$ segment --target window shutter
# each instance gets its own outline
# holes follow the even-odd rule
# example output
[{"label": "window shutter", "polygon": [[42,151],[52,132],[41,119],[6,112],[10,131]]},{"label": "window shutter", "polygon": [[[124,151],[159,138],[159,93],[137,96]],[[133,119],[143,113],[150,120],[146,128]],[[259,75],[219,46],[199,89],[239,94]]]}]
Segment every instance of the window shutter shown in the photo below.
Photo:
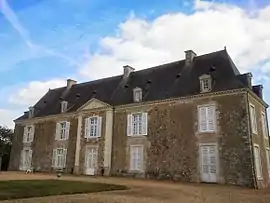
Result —
[{"label": "window shutter", "polygon": [[24,130],[23,139],[23,143],[26,143],[27,133],[27,127],[25,125]]},{"label": "window shutter", "polygon": [[147,135],[148,129],[148,114],[147,113],[143,113],[142,116],[142,135]]},{"label": "window shutter", "polygon": [[132,128],[133,128],[132,123],[132,116],[133,118],[132,114],[128,114],[127,119],[127,136],[132,136],[133,135],[132,131],[133,133]]},{"label": "window shutter", "polygon": [[68,140],[69,138],[70,124],[70,122],[66,122],[65,136],[65,139]]},{"label": "window shutter", "polygon": [[55,140],[60,140],[60,132],[61,128],[60,123],[57,123],[56,125],[56,129]]},{"label": "window shutter", "polygon": [[35,131],[35,127],[36,126],[32,125],[31,137],[30,142],[33,142],[34,138]]},{"label": "window shutter", "polygon": [[21,150],[20,161],[20,168],[19,166],[20,170],[23,170],[24,164],[24,150]]},{"label": "window shutter", "polygon": [[98,123],[97,130],[97,137],[101,137],[101,134],[102,130],[101,132],[102,128],[102,117],[98,117],[97,123],[98,121],[97,125]]},{"label": "window shutter", "polygon": [[56,156],[57,150],[55,149],[53,149],[52,162],[52,166],[55,167],[56,167]]},{"label": "window shutter", "polygon": [[200,107],[199,110],[199,131],[202,132],[206,131],[207,129],[206,109],[205,107]]},{"label": "window shutter", "polygon": [[215,129],[215,107],[213,106],[208,106],[207,109],[207,130],[210,131],[214,131]]},{"label": "window shutter", "polygon": [[29,151],[29,159],[30,167],[32,167],[32,155],[33,153],[31,149]]},{"label": "window shutter", "polygon": [[89,137],[89,132],[90,128],[89,127],[89,123],[90,119],[89,118],[85,118],[85,124],[84,137],[87,138]]},{"label": "window shutter", "polygon": [[64,169],[66,167],[66,163],[67,153],[67,149],[63,149],[63,156],[62,154],[63,160],[63,165],[62,165]]},{"label": "window shutter", "polygon": [[135,147],[131,147],[130,150],[130,169],[133,170],[135,169],[136,161],[136,148]]}]

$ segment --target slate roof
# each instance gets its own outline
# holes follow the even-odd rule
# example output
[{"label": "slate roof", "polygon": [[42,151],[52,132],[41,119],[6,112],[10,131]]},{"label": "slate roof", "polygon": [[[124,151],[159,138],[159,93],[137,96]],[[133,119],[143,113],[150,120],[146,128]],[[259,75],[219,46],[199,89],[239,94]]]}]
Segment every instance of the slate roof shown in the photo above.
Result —
[{"label": "slate roof", "polygon": [[[212,92],[248,87],[248,84],[246,75],[241,75],[228,54],[226,50],[219,51],[195,57],[195,58],[191,67],[185,67],[185,60],[178,61],[138,71],[132,72],[128,78],[124,79],[122,75],[97,80],[74,85],[67,91],[65,87],[50,90],[34,105],[35,111],[35,117],[39,117],[56,114],[60,113],[61,107],[60,109],[61,100],[68,101],[68,112],[75,111],[92,98],[95,98],[111,105],[119,105],[131,103],[133,102],[133,88],[138,87],[142,88],[143,92],[143,101],[150,101],[185,96],[198,94],[200,93],[199,76],[210,73],[214,81]],[[17,119],[24,119],[28,117],[27,112],[26,114]]]}]

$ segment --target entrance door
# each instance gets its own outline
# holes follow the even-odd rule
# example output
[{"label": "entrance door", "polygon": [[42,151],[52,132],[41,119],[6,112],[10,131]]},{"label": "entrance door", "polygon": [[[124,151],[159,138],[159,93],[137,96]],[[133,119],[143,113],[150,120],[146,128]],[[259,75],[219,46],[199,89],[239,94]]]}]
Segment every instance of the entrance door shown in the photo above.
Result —
[{"label": "entrance door", "polygon": [[201,181],[204,182],[217,182],[217,152],[216,145],[201,145],[200,148],[201,169]]},{"label": "entrance door", "polygon": [[97,167],[97,161],[98,153],[97,148],[88,148],[86,152],[86,175],[95,175],[95,171]]},{"label": "entrance door", "polygon": [[21,169],[24,170],[30,169],[32,164],[32,150],[30,149],[23,149],[21,153],[21,165],[22,163]]}]

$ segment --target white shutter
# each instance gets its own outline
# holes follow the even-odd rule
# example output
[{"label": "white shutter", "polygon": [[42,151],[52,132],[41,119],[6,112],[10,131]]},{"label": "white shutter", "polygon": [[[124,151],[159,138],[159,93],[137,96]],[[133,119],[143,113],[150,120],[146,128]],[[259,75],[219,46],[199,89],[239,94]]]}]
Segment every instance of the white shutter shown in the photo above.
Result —
[{"label": "white shutter", "polygon": [[29,166],[32,167],[32,155],[33,153],[31,149],[29,151],[29,158],[28,156],[29,162]]},{"label": "white shutter", "polygon": [[200,107],[199,110],[199,131],[201,132],[205,132],[207,129],[207,116],[206,107]]},{"label": "white shutter", "polygon": [[33,142],[34,138],[35,130],[35,126],[34,125],[30,126],[32,127],[31,135],[30,142]]},{"label": "white shutter", "polygon": [[133,135],[132,131],[133,132],[132,120],[133,118],[132,114],[128,114],[127,119],[127,136],[131,136]]},{"label": "white shutter", "polygon": [[201,147],[202,151],[202,155],[201,153],[202,159],[202,172],[206,174],[210,173],[209,172],[209,167],[208,152],[208,148],[207,146],[203,146]]},{"label": "white shutter", "polygon": [[130,170],[134,170],[136,166],[136,148],[132,146],[131,145],[130,152]]},{"label": "white shutter", "polygon": [[97,120],[97,125],[98,123],[97,128],[97,137],[101,137],[102,129],[102,117],[98,117]]},{"label": "white shutter", "polygon": [[27,126],[24,127],[23,139],[23,143],[26,143],[27,135]]},{"label": "white shutter", "polygon": [[21,150],[20,161],[20,168],[19,166],[20,170],[22,170],[24,169],[24,150]]},{"label": "white shutter", "polygon": [[56,127],[55,140],[60,140],[60,134],[61,126],[59,122],[58,124],[57,122]]},{"label": "white shutter", "polygon": [[53,149],[52,160],[52,166],[55,167],[56,167],[56,161],[57,149]]},{"label": "white shutter", "polygon": [[208,106],[207,109],[207,130],[210,131],[214,131],[215,129],[215,107],[213,106]]},{"label": "white shutter", "polygon": [[147,130],[148,126],[148,114],[147,113],[143,113],[142,116],[142,135],[147,135],[148,131],[148,128]]},{"label": "white shutter", "polygon": [[262,177],[261,165],[260,154],[259,147],[255,146],[254,149],[255,164],[256,172],[258,178]]},{"label": "white shutter", "polygon": [[63,156],[62,154],[63,160],[63,165],[62,165],[64,169],[66,166],[67,153],[67,149],[63,149]]},{"label": "white shutter", "polygon": [[68,140],[69,138],[70,124],[70,122],[66,122],[65,136],[65,140]]},{"label": "white shutter", "polygon": [[84,137],[87,138],[89,137],[90,127],[89,129],[90,125],[89,127],[90,121],[90,119],[89,118],[85,118],[85,124],[84,128],[85,126],[84,133]]}]

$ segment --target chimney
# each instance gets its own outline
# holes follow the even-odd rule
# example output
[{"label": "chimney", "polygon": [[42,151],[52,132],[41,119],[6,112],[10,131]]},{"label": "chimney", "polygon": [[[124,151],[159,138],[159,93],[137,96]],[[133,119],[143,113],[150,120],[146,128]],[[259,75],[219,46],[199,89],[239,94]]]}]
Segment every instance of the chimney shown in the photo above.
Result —
[{"label": "chimney", "polygon": [[77,84],[77,81],[71,79],[67,79],[67,87],[66,85],[67,89],[70,89],[73,85]]},{"label": "chimney", "polygon": [[33,118],[34,116],[34,107],[30,106],[32,107],[29,107],[28,119],[29,118]]},{"label": "chimney", "polygon": [[245,74],[247,82],[248,85],[251,90],[252,88],[252,76],[253,78],[252,73],[248,72],[250,73],[247,73]]},{"label": "chimney", "polygon": [[263,91],[263,86],[261,85],[255,85],[257,86],[252,86],[252,89],[255,94],[261,99],[263,99],[263,94],[262,89]]},{"label": "chimney", "polygon": [[123,77],[124,75],[124,79],[125,78],[129,77],[130,73],[134,71],[135,69],[128,65],[124,65],[126,66],[123,66],[124,72]]},{"label": "chimney", "polygon": [[185,51],[185,62],[186,66],[188,66],[192,65],[193,59],[197,56],[195,52],[192,50],[189,50]]}]

